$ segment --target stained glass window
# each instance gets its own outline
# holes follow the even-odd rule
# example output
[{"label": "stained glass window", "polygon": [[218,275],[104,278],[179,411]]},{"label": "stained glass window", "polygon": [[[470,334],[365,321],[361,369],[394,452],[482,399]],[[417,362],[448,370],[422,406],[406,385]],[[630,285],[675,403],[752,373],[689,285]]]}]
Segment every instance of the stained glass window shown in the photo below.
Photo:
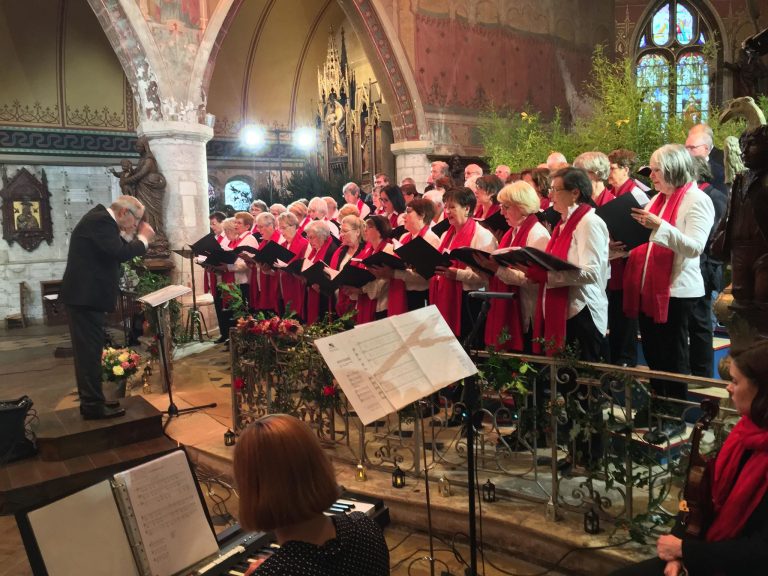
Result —
[{"label": "stained glass window", "polygon": [[646,97],[654,99],[658,104],[659,110],[665,113],[674,113],[693,122],[706,121],[711,98],[710,89],[710,63],[703,55],[703,45],[714,38],[704,15],[704,9],[688,1],[676,0],[656,1],[656,8],[639,28],[639,39],[636,48],[636,72],[638,85],[646,90]]},{"label": "stained glass window", "polygon": [[676,113],[698,122],[706,120],[709,101],[709,68],[705,59],[701,54],[693,53],[687,53],[680,57],[677,64],[677,80]]},{"label": "stained glass window", "polygon": [[683,45],[689,44],[693,39],[693,18],[691,13],[683,4],[678,4],[676,11],[676,38],[679,43]]},{"label": "stained glass window", "polygon": [[247,211],[250,206],[252,196],[252,192],[250,184],[243,180],[230,180],[226,185],[224,190],[225,194],[225,204],[232,206],[236,211]]},{"label": "stained glass window", "polygon": [[646,89],[646,97],[650,97],[658,102],[661,110],[664,114],[669,112],[669,90],[670,68],[668,61],[662,56],[658,54],[649,54],[640,58],[636,71],[639,87]]},{"label": "stained glass window", "polygon": [[653,42],[658,46],[663,46],[669,41],[670,37],[669,27],[670,23],[670,8],[669,4],[665,4],[662,8],[657,11],[653,17],[652,22],[652,34]]}]

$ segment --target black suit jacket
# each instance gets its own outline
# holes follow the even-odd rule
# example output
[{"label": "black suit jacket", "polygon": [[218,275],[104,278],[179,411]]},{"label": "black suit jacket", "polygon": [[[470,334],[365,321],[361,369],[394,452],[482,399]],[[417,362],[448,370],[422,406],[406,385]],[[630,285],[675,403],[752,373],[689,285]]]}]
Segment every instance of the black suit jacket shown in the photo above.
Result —
[{"label": "black suit jacket", "polygon": [[146,250],[144,243],[137,239],[127,242],[121,237],[117,223],[104,206],[98,205],[83,216],[72,232],[66,268],[59,298],[61,302],[67,305],[86,307],[107,312],[115,310],[119,288],[120,264],[136,256],[144,254]]}]

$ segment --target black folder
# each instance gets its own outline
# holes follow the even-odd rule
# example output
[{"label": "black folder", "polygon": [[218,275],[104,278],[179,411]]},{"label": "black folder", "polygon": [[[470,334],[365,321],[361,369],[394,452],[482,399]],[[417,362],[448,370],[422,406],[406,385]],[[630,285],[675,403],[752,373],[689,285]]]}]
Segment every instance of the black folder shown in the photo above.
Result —
[{"label": "black folder", "polygon": [[561,214],[555,210],[553,206],[551,206],[546,209],[537,213],[537,217],[540,223],[546,226],[552,231],[560,222],[562,218]]},{"label": "black folder", "polygon": [[425,240],[421,237],[418,236],[394,251],[405,261],[412,266],[416,272],[426,279],[430,279],[435,273],[435,268],[439,266],[443,266],[447,267],[451,265],[451,259],[446,255],[441,253]]},{"label": "black folder", "polygon": [[374,266],[383,266],[398,270],[402,270],[407,267],[406,262],[394,255],[384,251],[380,251],[368,257],[363,260],[362,261],[364,265],[369,267]]},{"label": "black folder", "polygon": [[446,218],[436,224],[432,228],[432,232],[439,237],[440,237],[447,231],[450,226],[450,221]]},{"label": "black folder", "polygon": [[303,258],[299,258],[287,264],[287,266],[277,268],[277,269],[291,274],[297,276],[301,276],[304,260]]},{"label": "black folder", "polygon": [[328,296],[332,296],[336,288],[329,274],[327,274],[325,270],[327,266],[324,262],[316,262],[301,272],[301,275],[305,277],[308,285],[317,284],[324,295]]},{"label": "black folder", "polygon": [[234,250],[230,251],[224,251],[213,233],[209,233],[201,238],[190,246],[194,254],[198,256],[205,256],[206,260],[200,265],[207,266],[215,266],[223,264],[234,264],[238,257],[238,252]]},{"label": "black folder", "polygon": [[510,227],[501,211],[499,210],[487,218],[483,219],[477,219],[477,223],[494,233],[498,232],[505,233]]},{"label": "black folder", "polygon": [[399,239],[406,231],[405,227],[404,225],[400,225],[392,229],[390,234],[390,238],[397,239]]},{"label": "black folder", "polygon": [[220,243],[216,240],[216,236],[212,233],[207,234],[191,245],[189,245],[194,255],[207,255],[212,251],[216,249],[221,249]]},{"label": "black folder", "polygon": [[560,271],[579,270],[579,267],[567,261],[540,250],[533,247],[524,247],[522,248],[514,248],[509,250],[493,252],[492,257],[499,263],[506,266],[518,264],[526,266],[537,265],[548,271]]},{"label": "black folder", "polygon": [[485,251],[469,247],[461,247],[450,251],[450,258],[460,261],[472,268],[480,271],[490,276],[494,276],[494,272],[486,268],[479,265],[473,256],[477,254],[491,258],[491,254]]},{"label": "black folder", "polygon": [[295,257],[295,254],[288,249],[275,242],[270,240],[263,248],[259,249],[254,258],[255,261],[273,266],[278,259],[286,263]]},{"label": "black folder", "polygon": [[376,279],[372,273],[364,268],[347,263],[333,280],[333,285],[337,287],[348,286],[360,288]]},{"label": "black folder", "polygon": [[605,222],[612,240],[622,242],[628,251],[649,241],[651,230],[643,226],[632,218],[632,208],[640,208],[647,204],[647,197],[641,199],[646,203],[642,204],[632,193],[626,193],[596,209],[595,213],[602,218]]}]

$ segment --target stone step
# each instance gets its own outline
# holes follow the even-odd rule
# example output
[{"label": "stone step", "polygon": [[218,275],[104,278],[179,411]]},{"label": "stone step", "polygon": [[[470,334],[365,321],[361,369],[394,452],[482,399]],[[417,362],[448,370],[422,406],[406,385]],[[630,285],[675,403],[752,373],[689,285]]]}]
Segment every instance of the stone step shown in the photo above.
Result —
[{"label": "stone step", "polygon": [[83,420],[77,407],[40,414],[36,435],[40,461],[61,461],[117,448],[163,436],[162,413],[139,395],[121,399],[121,406],[125,408],[127,415],[117,418],[102,420]]}]

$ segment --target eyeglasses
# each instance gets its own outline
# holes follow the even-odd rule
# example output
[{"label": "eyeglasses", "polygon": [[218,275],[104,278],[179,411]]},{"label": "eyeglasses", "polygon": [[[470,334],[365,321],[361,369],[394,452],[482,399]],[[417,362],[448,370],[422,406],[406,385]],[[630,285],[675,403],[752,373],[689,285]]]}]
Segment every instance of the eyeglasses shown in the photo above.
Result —
[{"label": "eyeglasses", "polygon": [[557,188],[554,186],[552,186],[549,188],[549,192],[555,192],[568,191],[568,189],[563,187],[564,188]]}]

